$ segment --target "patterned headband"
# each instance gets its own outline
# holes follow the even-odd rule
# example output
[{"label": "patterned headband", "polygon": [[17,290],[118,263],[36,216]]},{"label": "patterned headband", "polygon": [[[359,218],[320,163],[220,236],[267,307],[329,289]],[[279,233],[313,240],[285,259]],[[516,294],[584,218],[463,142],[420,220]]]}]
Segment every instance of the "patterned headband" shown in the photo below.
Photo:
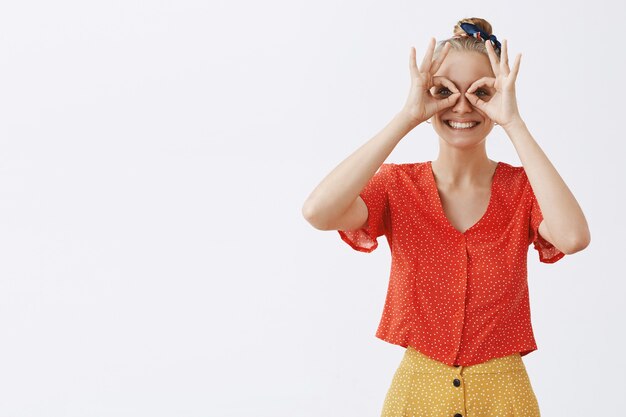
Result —
[{"label": "patterned headband", "polygon": [[490,35],[483,31],[477,26],[473,24],[469,23],[461,23],[461,27],[468,35],[473,37],[484,42],[490,40],[494,46],[494,48],[498,53],[501,49],[501,43],[497,40],[496,36],[492,34]]}]

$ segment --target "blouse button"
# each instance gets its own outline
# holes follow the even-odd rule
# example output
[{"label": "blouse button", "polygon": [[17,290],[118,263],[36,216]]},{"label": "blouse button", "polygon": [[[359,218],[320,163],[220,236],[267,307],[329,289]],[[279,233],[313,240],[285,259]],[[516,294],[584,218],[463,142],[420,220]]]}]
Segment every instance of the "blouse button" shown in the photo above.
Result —
[{"label": "blouse button", "polygon": [[453,416],[456,417],[462,417],[464,416],[460,413],[457,413]]},{"label": "blouse button", "polygon": [[455,379],[454,378],[453,383],[455,387],[459,387],[461,385],[461,381],[459,379]]}]

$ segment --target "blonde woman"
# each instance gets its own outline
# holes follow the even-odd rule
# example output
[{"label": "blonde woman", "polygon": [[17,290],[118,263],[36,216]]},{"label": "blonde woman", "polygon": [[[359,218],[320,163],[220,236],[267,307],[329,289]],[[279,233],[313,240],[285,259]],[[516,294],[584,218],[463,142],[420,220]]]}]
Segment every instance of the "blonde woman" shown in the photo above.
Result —
[{"label": "blonde woman", "polygon": [[[391,383],[382,408],[382,417],[433,416],[475,417],[496,416],[540,416],[539,406],[521,357],[537,349],[531,325],[527,278],[527,253],[531,243],[543,263],[553,263],[588,246],[591,237],[586,219],[574,196],[529,131],[517,108],[515,86],[522,55],[509,65],[506,41],[499,42],[487,20],[473,18],[460,20],[454,27],[454,36],[436,44],[433,38],[418,68],[414,48],[410,50],[411,87],[406,103],[389,124],[332,170],[312,192],[303,206],[303,216],[318,230],[337,230],[341,238],[355,250],[370,252],[378,246],[377,238],[384,235],[391,249],[392,259],[387,296],[376,337],[407,349]],[[385,163],[386,158],[408,132],[421,123],[430,122],[438,138],[439,154],[436,160],[411,163]],[[505,131],[519,155],[522,167],[487,158],[486,138],[496,124]]]}]

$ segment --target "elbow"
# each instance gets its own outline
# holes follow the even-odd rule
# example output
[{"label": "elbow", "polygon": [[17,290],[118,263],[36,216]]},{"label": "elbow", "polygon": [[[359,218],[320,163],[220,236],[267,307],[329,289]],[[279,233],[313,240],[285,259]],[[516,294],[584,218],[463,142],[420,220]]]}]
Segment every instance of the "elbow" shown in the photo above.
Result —
[{"label": "elbow", "polygon": [[309,222],[310,222],[314,215],[313,208],[307,199],[303,205],[301,209],[301,213],[304,218]]},{"label": "elbow", "polygon": [[563,251],[565,254],[570,255],[579,252],[583,250],[589,246],[591,240],[589,231],[588,230],[584,233],[582,233],[571,238],[569,243],[565,247]]},{"label": "elbow", "polygon": [[301,209],[301,213],[305,220],[313,227],[318,230],[329,230],[327,223],[324,218],[324,217],[320,215],[320,212],[311,201],[307,200],[303,205]]},{"label": "elbow", "polygon": [[303,205],[301,209],[301,213],[304,218],[308,222],[312,224],[313,221],[315,217],[315,213],[312,204],[311,205],[307,199]]}]

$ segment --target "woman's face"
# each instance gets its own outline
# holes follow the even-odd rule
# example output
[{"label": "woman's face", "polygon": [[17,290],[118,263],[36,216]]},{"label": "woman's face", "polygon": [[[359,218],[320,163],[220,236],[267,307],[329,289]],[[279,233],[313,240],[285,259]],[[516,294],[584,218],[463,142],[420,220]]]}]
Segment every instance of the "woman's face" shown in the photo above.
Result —
[{"label": "woman's face", "polygon": [[[446,57],[435,75],[444,77],[451,81],[461,93],[454,106],[446,108],[432,117],[431,122],[433,127],[440,137],[453,147],[470,147],[482,142],[490,132],[494,125],[493,121],[485,114],[473,106],[465,95],[470,86],[476,81],[484,77],[494,77],[488,57],[480,52],[451,50]],[[481,86],[474,93],[484,101],[488,101],[495,92],[494,90],[485,86]],[[451,94],[446,87],[437,86],[430,89],[434,96],[444,98]]]}]

